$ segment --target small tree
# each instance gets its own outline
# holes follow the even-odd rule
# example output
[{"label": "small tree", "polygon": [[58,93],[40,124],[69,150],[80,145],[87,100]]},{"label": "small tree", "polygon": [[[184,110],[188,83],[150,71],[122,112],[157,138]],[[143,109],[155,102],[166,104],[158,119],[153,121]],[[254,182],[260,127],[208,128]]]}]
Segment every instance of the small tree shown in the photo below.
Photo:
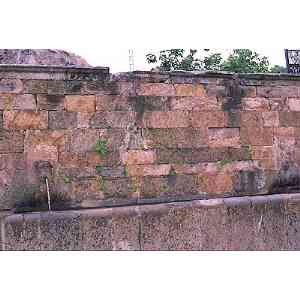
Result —
[{"label": "small tree", "polygon": [[285,68],[278,66],[273,66],[271,69],[269,63],[267,56],[261,56],[256,52],[249,49],[234,49],[227,59],[224,59],[220,53],[209,53],[210,49],[203,49],[207,54],[200,58],[196,58],[197,50],[189,50],[189,54],[185,55],[185,49],[172,49],[170,50],[166,50],[160,51],[159,58],[154,54],[147,54],[146,58],[149,64],[160,64],[156,67],[161,71],[172,71],[176,70],[197,71],[201,70],[226,71],[240,73],[255,73],[280,72],[284,72]]},{"label": "small tree", "polygon": [[269,72],[269,62],[267,56],[261,56],[256,52],[249,49],[234,49],[232,54],[230,54],[228,58],[222,65],[222,70],[227,71],[239,73],[264,73]]}]

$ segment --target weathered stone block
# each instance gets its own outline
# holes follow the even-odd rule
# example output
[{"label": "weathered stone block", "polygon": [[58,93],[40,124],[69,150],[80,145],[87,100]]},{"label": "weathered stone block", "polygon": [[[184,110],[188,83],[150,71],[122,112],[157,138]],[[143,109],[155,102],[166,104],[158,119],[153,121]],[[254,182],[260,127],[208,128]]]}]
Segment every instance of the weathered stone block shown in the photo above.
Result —
[{"label": "weathered stone block", "polygon": [[208,134],[207,129],[201,128],[170,128],[166,129],[145,129],[143,132],[144,139],[146,140],[147,147],[154,148],[159,148],[163,147],[172,148],[199,148],[204,147],[208,145]]},{"label": "weathered stone block", "polygon": [[288,111],[289,109],[288,105],[287,104],[287,99],[285,98],[269,98],[270,108],[273,111]]},{"label": "weathered stone block", "polygon": [[221,111],[212,111],[210,112],[191,112],[191,119],[192,127],[198,127],[202,128],[213,127],[224,127],[226,122],[225,113]]},{"label": "weathered stone block", "polygon": [[40,222],[41,246],[41,250],[83,250],[83,231],[81,230],[80,219],[80,215],[76,213],[72,212],[68,213],[64,212],[63,213],[55,212],[51,212],[47,213],[42,213]]},{"label": "weathered stone block", "polygon": [[34,95],[28,94],[0,94],[0,109],[7,110],[35,110],[36,108],[36,103]]},{"label": "weathered stone block", "polygon": [[112,250],[141,250],[140,238],[141,232],[140,219],[136,213],[126,214],[121,211],[112,216],[112,222],[111,234],[112,244]]},{"label": "weathered stone block", "polygon": [[102,166],[116,166],[120,164],[121,164],[120,155],[118,151],[109,151],[109,153],[107,155],[103,156],[101,156],[96,152],[91,151],[86,153],[86,157],[87,159],[88,165],[93,166],[99,165]]},{"label": "weathered stone block", "polygon": [[279,125],[279,113],[276,111],[272,111],[268,112],[263,112],[262,114],[263,122],[263,126],[266,127],[278,127]]},{"label": "weathered stone block", "polygon": [[240,134],[241,138],[241,142],[243,145],[262,146],[272,146],[273,142],[273,128],[271,127],[260,127],[256,126],[258,127],[241,127]]},{"label": "weathered stone block", "polygon": [[233,147],[239,148],[240,146],[240,132],[239,128],[210,128],[208,129],[209,141],[209,147]]},{"label": "weathered stone block", "polygon": [[150,128],[174,128],[189,127],[190,125],[189,115],[188,112],[184,111],[157,112],[159,111],[155,112],[146,112],[144,113],[143,122],[143,127]]},{"label": "weathered stone block", "polygon": [[288,98],[287,100],[287,104],[290,111],[300,111],[300,98]]},{"label": "weathered stone block", "polygon": [[96,110],[96,96],[92,95],[86,95],[82,96],[76,95],[69,95],[65,97],[64,108],[65,106],[66,111],[81,112],[95,112]]},{"label": "weathered stone block", "polygon": [[55,110],[62,110],[64,107],[64,96],[62,95],[37,95],[37,106],[39,110],[50,110],[48,111]]},{"label": "weathered stone block", "polygon": [[222,195],[227,193],[231,193],[233,189],[232,174],[229,169],[225,167],[223,168],[215,168],[209,169],[198,176],[199,188],[200,191],[211,195]]},{"label": "weathered stone block", "polygon": [[149,177],[144,177],[141,184],[141,196],[146,198],[149,197],[155,197],[167,195],[169,188],[168,181],[166,177],[151,177],[147,176]]},{"label": "weathered stone block", "polygon": [[240,127],[241,125],[241,113],[238,111],[228,110],[230,111],[225,112],[225,121],[226,127],[235,128]]},{"label": "weathered stone block", "polygon": [[247,112],[241,111],[240,117],[241,115],[241,126],[252,128],[253,127],[263,126],[263,122],[262,113],[260,112],[250,111],[252,112],[248,111]]},{"label": "weathered stone block", "polygon": [[95,148],[96,143],[100,136],[100,134],[98,130],[92,129],[80,129],[72,131],[71,135],[69,139],[69,148],[71,152],[82,152],[93,151]]},{"label": "weathered stone block", "polygon": [[122,152],[121,155],[121,159],[123,164],[130,165],[149,164],[153,164],[155,160],[155,152],[150,150],[145,151],[141,150],[128,150],[130,151]]},{"label": "weathered stone block", "polygon": [[199,111],[206,111],[221,110],[221,106],[216,97],[211,96],[203,98],[199,97],[171,97],[170,100],[170,106],[171,110],[178,110]]},{"label": "weathered stone block", "polygon": [[296,111],[290,111],[292,112],[284,111],[283,112],[279,112],[279,120],[280,126],[287,127],[300,127],[300,112]]},{"label": "weathered stone block", "polygon": [[0,80],[0,93],[14,93],[18,94],[22,92],[23,90],[23,84],[21,80],[19,79],[8,79],[4,78]]},{"label": "weathered stone block", "polygon": [[2,230],[4,230],[3,234],[5,235],[5,239],[4,250],[13,251],[20,250],[18,251],[31,250],[41,250],[39,236],[39,217],[33,218],[30,219],[21,215],[13,215],[5,218],[2,222],[4,222],[4,226]]},{"label": "weathered stone block", "polygon": [[17,131],[9,131],[2,129],[0,131],[0,153],[19,153],[23,152],[24,148],[24,136],[23,132]]},{"label": "weathered stone block", "polygon": [[97,111],[92,118],[91,117],[90,124],[91,128],[128,128],[129,126],[134,124],[135,120],[135,113],[133,112],[117,111],[112,112],[106,111]]},{"label": "weathered stone block", "polygon": [[128,165],[127,170],[129,176],[134,176],[132,177],[138,176],[136,177],[151,176],[165,176],[169,174],[171,169],[171,165],[167,164],[161,164],[157,165]]},{"label": "weathered stone block", "polygon": [[112,250],[112,238],[111,234],[112,218],[109,213],[104,214],[90,213],[88,212],[83,214],[81,221],[82,225],[80,226],[85,233],[83,237],[83,250]]},{"label": "weathered stone block", "polygon": [[73,129],[77,127],[77,114],[76,112],[62,111],[50,111],[48,112],[49,124],[49,129]]},{"label": "weathered stone block", "polygon": [[139,83],[136,90],[137,95],[162,96],[175,96],[176,93],[175,90],[174,86],[170,84],[158,83]]},{"label": "weathered stone block", "polygon": [[175,92],[176,96],[188,96],[201,97],[205,97],[205,90],[203,85],[189,84],[175,84]]},{"label": "weathered stone block", "polygon": [[131,179],[125,178],[124,179],[104,180],[101,184],[100,189],[103,191],[106,198],[127,198],[131,196],[132,192]]},{"label": "weathered stone block", "polygon": [[251,149],[252,154],[252,158],[255,160],[262,160],[264,159],[271,160],[273,156],[273,150],[272,146],[252,146]]},{"label": "weathered stone block", "polygon": [[103,111],[127,111],[132,110],[132,107],[128,97],[124,96],[114,95],[100,95],[96,96],[96,110]]},{"label": "weathered stone block", "polygon": [[265,98],[243,98],[242,101],[243,105],[242,105],[244,110],[246,110],[265,111],[269,110],[269,100]]},{"label": "weathered stone block", "polygon": [[297,87],[290,86],[272,87],[264,87],[258,86],[257,89],[257,93],[258,97],[263,97],[272,98],[272,97],[276,98],[293,97],[298,97],[299,95],[299,91]]},{"label": "weathered stone block", "polygon": [[26,129],[47,129],[48,125],[48,112],[44,111],[37,111],[39,112],[31,111],[4,111],[4,128],[9,129],[23,130]]},{"label": "weathered stone block", "polygon": [[200,210],[196,210],[185,208],[171,208],[167,211],[162,212],[158,211],[149,211],[145,207],[142,211],[142,226],[143,230],[142,235],[142,250],[149,250],[153,251],[158,250],[201,250],[203,245],[201,226]]}]

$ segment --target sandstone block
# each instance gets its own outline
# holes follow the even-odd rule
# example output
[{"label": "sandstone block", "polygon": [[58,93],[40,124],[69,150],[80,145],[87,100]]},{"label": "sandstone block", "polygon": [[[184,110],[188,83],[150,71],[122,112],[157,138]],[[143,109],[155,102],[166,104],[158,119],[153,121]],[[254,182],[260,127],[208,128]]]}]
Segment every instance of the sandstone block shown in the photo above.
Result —
[{"label": "sandstone block", "polygon": [[72,129],[77,127],[77,114],[76,112],[62,111],[50,111],[48,112],[49,124],[49,129]]},{"label": "sandstone block", "polygon": [[83,112],[95,112],[96,110],[96,96],[90,95],[79,96],[75,95],[70,95],[65,97],[65,101],[64,104],[66,111]]},{"label": "sandstone block", "polygon": [[131,106],[128,97],[124,96],[114,95],[100,95],[96,96],[96,110],[104,111],[127,111],[131,110]]},{"label": "sandstone block", "polygon": [[39,112],[31,111],[4,111],[4,128],[9,129],[25,130],[26,129],[47,129],[48,125],[48,112],[44,111],[37,111]]},{"label": "sandstone block", "polygon": [[210,195],[220,195],[232,192],[233,186],[232,178],[232,174],[230,171],[226,170],[226,167],[218,170],[204,172],[198,176],[199,183],[199,187],[201,191],[206,193]]},{"label": "sandstone block", "polygon": [[287,104],[290,111],[300,111],[300,98],[288,98],[287,100]]},{"label": "sandstone block", "polygon": [[35,110],[36,108],[36,104],[34,95],[28,94],[0,94],[0,109],[5,110]]},{"label": "sandstone block", "polygon": [[272,111],[268,112],[262,112],[263,126],[266,127],[278,127],[279,125],[279,113],[276,111]]},{"label": "sandstone block", "polygon": [[23,84],[21,80],[19,79],[5,79],[5,78],[0,80],[0,93],[14,93],[18,94],[22,92],[23,90]]},{"label": "sandstone block", "polygon": [[40,94],[42,95],[37,95],[37,105],[39,110],[62,110],[64,107],[64,96],[62,95],[44,95]]},{"label": "sandstone block", "polygon": [[281,111],[283,112],[279,112],[279,120],[280,126],[287,127],[300,127],[300,112],[296,111]]},{"label": "sandstone block", "polygon": [[135,119],[135,112],[117,111],[112,112],[108,111],[97,111],[94,115],[90,120],[90,124],[91,128],[128,128],[128,126],[134,123]]},{"label": "sandstone block", "polygon": [[143,122],[143,126],[147,128],[174,128],[189,127],[190,123],[189,116],[188,112],[184,111],[160,112],[156,111],[158,112],[145,112],[144,115]]},{"label": "sandstone block", "polygon": [[137,87],[136,91],[137,95],[162,96],[175,96],[175,90],[174,86],[170,84],[158,83],[140,83]]},{"label": "sandstone block", "polygon": [[260,97],[265,97],[270,98],[274,97],[275,98],[294,97],[298,97],[299,95],[299,91],[297,87],[290,86],[274,87],[268,87],[258,86],[257,89],[257,96]]},{"label": "sandstone block", "polygon": [[269,110],[269,100],[265,98],[243,98],[242,101],[243,105],[242,105],[244,110],[265,111]]},{"label": "sandstone block", "polygon": [[192,127],[198,127],[202,128],[213,127],[224,127],[226,122],[225,113],[222,111],[211,111],[209,112],[191,112],[191,119]]},{"label": "sandstone block", "polygon": [[205,90],[203,85],[189,84],[175,84],[175,92],[176,96],[188,96],[201,97],[205,97]]},{"label": "sandstone block", "polygon": [[239,128],[211,128],[208,130],[209,138],[209,147],[232,147],[239,148],[240,146],[240,133]]},{"label": "sandstone block", "polygon": [[206,111],[221,110],[221,106],[218,102],[217,98],[212,96],[203,98],[201,97],[191,97],[185,96],[187,97],[170,97],[170,104],[171,110],[175,110],[202,111]]},{"label": "sandstone block", "polygon": [[295,137],[296,135],[297,128],[291,127],[275,127],[274,130],[274,136],[277,137]]},{"label": "sandstone block", "polygon": [[240,131],[241,139],[241,141],[243,145],[262,146],[271,146],[273,143],[273,128],[271,127],[260,127],[256,126],[258,127],[242,127]]},{"label": "sandstone block", "polygon": [[208,145],[208,136],[207,129],[203,128],[169,128],[167,129],[145,129],[143,133],[144,138],[148,147],[151,148],[159,148],[163,147],[172,148],[199,148],[204,147]]},{"label": "sandstone block", "polygon": [[19,153],[23,152],[24,148],[24,135],[22,132],[18,131],[9,131],[2,129],[0,131],[0,153]]},{"label": "sandstone block", "polygon": [[84,112],[78,112],[77,115],[77,128],[89,128],[90,126],[90,121],[91,119],[94,115],[94,113]]},{"label": "sandstone block", "polygon": [[263,126],[263,122],[262,113],[260,112],[251,111],[244,112],[246,111],[242,111],[240,116],[241,118],[241,126],[248,127],[250,128],[251,127]]},{"label": "sandstone block", "polygon": [[169,174],[171,169],[171,165],[167,164],[162,164],[158,165],[128,165],[127,169],[128,171],[128,175],[133,177],[138,176],[136,177],[151,176],[165,176]]},{"label": "sandstone block", "polygon": [[150,150],[145,151],[141,150],[128,150],[130,151],[122,152],[121,155],[121,159],[123,164],[131,165],[148,164],[153,164],[155,160],[155,152]]},{"label": "sandstone block", "polygon": [[252,154],[252,158],[255,160],[272,160],[273,156],[273,150],[272,146],[252,146],[251,148]]}]

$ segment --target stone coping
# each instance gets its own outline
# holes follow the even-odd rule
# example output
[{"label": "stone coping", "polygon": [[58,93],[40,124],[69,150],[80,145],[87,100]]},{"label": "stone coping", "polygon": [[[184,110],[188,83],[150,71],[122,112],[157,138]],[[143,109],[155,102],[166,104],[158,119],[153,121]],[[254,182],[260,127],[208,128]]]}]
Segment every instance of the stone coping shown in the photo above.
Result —
[{"label": "stone coping", "polygon": [[104,208],[100,208],[59,211],[49,211],[25,213],[18,213],[14,214],[10,212],[3,212],[2,217],[7,221],[14,222],[24,218],[27,220],[33,220],[41,218],[54,217],[61,217],[63,218],[74,217],[74,215],[100,216],[111,215],[140,215],[144,213],[151,212],[164,213],[170,211],[171,209],[190,208],[207,208],[230,207],[238,207],[250,205],[254,206],[257,205],[284,203],[300,203],[300,193],[296,193],[294,194],[278,194],[270,195],[248,196],[238,197],[218,198],[214,198],[202,200],[198,200],[175,202],[152,204],[134,205]]},{"label": "stone coping", "polygon": [[300,74],[280,73],[237,73],[221,71],[216,72],[214,71],[179,71],[165,72],[143,71],[135,71],[131,72],[122,72],[112,75],[122,80],[129,79],[148,78],[146,77],[161,78],[183,77],[196,78],[226,78],[231,79],[238,78],[242,79],[265,80],[300,80]]},{"label": "stone coping", "polygon": [[57,72],[65,71],[72,72],[80,72],[82,71],[87,72],[98,73],[100,72],[109,73],[109,67],[97,67],[65,66],[58,66],[36,65],[32,65],[10,64],[0,64],[0,72],[6,71],[9,72],[13,71],[14,73],[15,71],[22,72]]},{"label": "stone coping", "polygon": [[[126,80],[144,78],[170,78],[174,77],[193,78],[225,78],[232,79],[234,78],[260,80],[300,80],[300,74],[280,73],[236,73],[220,71],[217,72],[213,71],[179,71],[165,72],[143,71],[123,72],[112,74],[110,72],[109,67],[88,67],[66,66],[29,65],[9,64],[0,64],[0,76],[7,78],[3,73],[13,73],[13,76],[19,74],[19,75],[13,78],[23,77],[20,74],[25,73],[76,73],[87,73],[91,74],[111,75],[113,79]],[[39,77],[35,79],[44,79]]]}]

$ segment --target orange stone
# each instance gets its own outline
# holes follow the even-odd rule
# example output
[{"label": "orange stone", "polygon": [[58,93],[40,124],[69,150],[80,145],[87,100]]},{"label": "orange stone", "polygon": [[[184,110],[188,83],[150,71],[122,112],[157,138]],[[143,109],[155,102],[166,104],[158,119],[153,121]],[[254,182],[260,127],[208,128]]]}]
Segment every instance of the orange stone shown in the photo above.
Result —
[{"label": "orange stone", "polygon": [[162,164],[158,165],[128,165],[127,169],[129,177],[130,176],[164,176],[169,175],[171,169],[171,165],[167,164]]},{"label": "orange stone", "polygon": [[18,129],[22,130],[29,129],[47,129],[48,125],[48,112],[46,111],[37,111],[39,112],[31,111],[4,111],[4,127],[7,129]]},{"label": "orange stone", "polygon": [[121,159],[124,164],[131,165],[146,164],[150,164],[154,163],[155,159],[155,152],[153,151],[147,150],[149,151],[137,150],[129,150],[129,151],[121,153]]},{"label": "orange stone", "polygon": [[189,96],[200,97],[204,97],[206,93],[205,94],[205,90],[203,86],[198,84],[199,85],[193,84],[175,84],[175,88],[176,96]]},{"label": "orange stone", "polygon": [[67,111],[84,112],[95,112],[96,110],[96,96],[92,95],[86,95],[82,96],[76,95],[70,95],[65,97],[65,108]]},{"label": "orange stone", "polygon": [[144,117],[143,121],[144,127],[153,128],[174,128],[189,127],[190,124],[188,112],[184,111],[158,111],[148,112],[148,111],[144,113]]}]

